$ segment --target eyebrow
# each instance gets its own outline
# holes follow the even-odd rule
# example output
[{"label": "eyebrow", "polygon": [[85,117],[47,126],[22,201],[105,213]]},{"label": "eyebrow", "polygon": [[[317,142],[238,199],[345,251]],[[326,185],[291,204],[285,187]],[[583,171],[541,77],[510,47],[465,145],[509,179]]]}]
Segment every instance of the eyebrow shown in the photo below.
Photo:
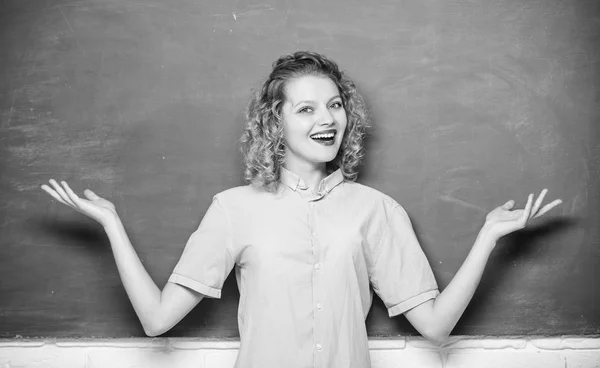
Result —
[{"label": "eyebrow", "polygon": [[[311,100],[302,100],[292,106],[294,108],[303,103],[315,103],[315,101]],[[334,96],[328,100],[328,104],[329,103],[337,98],[339,98],[341,99],[340,95],[336,95]]]}]

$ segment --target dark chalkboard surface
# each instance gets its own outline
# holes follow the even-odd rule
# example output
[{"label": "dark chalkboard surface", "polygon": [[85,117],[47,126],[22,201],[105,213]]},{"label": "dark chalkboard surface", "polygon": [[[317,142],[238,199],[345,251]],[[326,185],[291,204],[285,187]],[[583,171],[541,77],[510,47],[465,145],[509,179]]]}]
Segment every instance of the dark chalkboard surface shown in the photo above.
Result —
[{"label": "dark chalkboard surface", "polygon": [[[37,1],[3,0],[0,9],[0,337],[111,337],[142,336],[143,332],[122,287],[105,235],[99,226],[58,203],[38,188],[50,178],[65,179],[79,192],[88,187],[115,202],[135,246],[152,277],[162,287],[179,257],[188,237],[197,226],[214,193],[243,183],[238,144],[247,97],[269,72],[271,62],[281,54],[304,48],[322,52],[336,60],[354,78],[373,112],[374,127],[360,181],[395,197],[408,211],[441,287],[446,286],[464,259],[488,211],[513,197],[521,207],[527,194],[548,186],[551,198],[561,197],[565,203],[533,228],[504,240],[493,254],[477,294],[453,333],[471,335],[600,334],[600,233],[600,47],[600,2],[544,0],[454,1],[440,0],[306,1],[78,0]],[[204,300],[169,336],[237,337],[237,288],[231,276],[220,300]],[[367,322],[370,335],[415,334],[403,317],[390,320],[377,299]]]}]

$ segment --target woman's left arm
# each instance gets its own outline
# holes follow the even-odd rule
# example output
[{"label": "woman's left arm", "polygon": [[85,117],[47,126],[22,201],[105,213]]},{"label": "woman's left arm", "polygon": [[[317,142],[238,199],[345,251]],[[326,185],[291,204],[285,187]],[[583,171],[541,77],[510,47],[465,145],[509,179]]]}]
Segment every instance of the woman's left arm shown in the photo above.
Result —
[{"label": "woman's left arm", "polygon": [[406,312],[405,315],[411,324],[425,337],[432,342],[441,343],[445,341],[468,305],[481,279],[484,269],[489,257],[497,242],[501,237],[524,228],[530,219],[539,217],[563,202],[559,199],[540,207],[548,190],[544,189],[533,204],[533,194],[529,195],[527,203],[524,209],[512,210],[515,202],[511,200],[487,214],[486,221],[465,261],[449,284],[438,297],[422,304]]}]

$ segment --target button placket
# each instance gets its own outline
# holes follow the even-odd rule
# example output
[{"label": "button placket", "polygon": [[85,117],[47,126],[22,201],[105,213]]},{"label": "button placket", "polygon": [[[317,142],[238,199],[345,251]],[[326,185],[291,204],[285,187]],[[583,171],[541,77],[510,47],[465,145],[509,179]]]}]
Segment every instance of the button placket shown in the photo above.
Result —
[{"label": "button placket", "polygon": [[313,309],[314,333],[313,338],[315,350],[315,359],[316,366],[320,366],[320,354],[324,348],[322,343],[323,335],[322,312],[321,314],[322,306],[320,301],[322,297],[321,272],[322,265],[320,261],[321,245],[317,236],[317,214],[315,201],[309,201],[309,229],[311,238],[313,259],[313,268],[312,272],[313,288]]}]

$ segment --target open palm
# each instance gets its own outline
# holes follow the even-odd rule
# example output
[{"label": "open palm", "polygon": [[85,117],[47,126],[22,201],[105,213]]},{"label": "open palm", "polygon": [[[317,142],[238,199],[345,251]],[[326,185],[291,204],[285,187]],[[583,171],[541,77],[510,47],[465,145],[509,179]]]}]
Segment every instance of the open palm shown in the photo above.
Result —
[{"label": "open palm", "polygon": [[555,200],[547,204],[542,207],[541,205],[548,190],[544,189],[540,194],[534,204],[533,199],[534,197],[532,193],[528,197],[527,203],[524,209],[512,210],[515,203],[511,200],[503,205],[496,208],[487,215],[485,225],[493,235],[497,239],[516,231],[524,228],[527,224],[528,220],[542,216],[553,208],[562,203],[560,199]]},{"label": "open palm", "polygon": [[50,185],[43,185],[40,187],[58,201],[99,222],[101,225],[106,226],[109,222],[117,217],[116,210],[114,204],[107,200],[96,195],[96,194],[87,188],[84,192],[86,198],[81,198],[73,192],[67,183],[62,180],[60,185],[53,179],[49,181]]}]

